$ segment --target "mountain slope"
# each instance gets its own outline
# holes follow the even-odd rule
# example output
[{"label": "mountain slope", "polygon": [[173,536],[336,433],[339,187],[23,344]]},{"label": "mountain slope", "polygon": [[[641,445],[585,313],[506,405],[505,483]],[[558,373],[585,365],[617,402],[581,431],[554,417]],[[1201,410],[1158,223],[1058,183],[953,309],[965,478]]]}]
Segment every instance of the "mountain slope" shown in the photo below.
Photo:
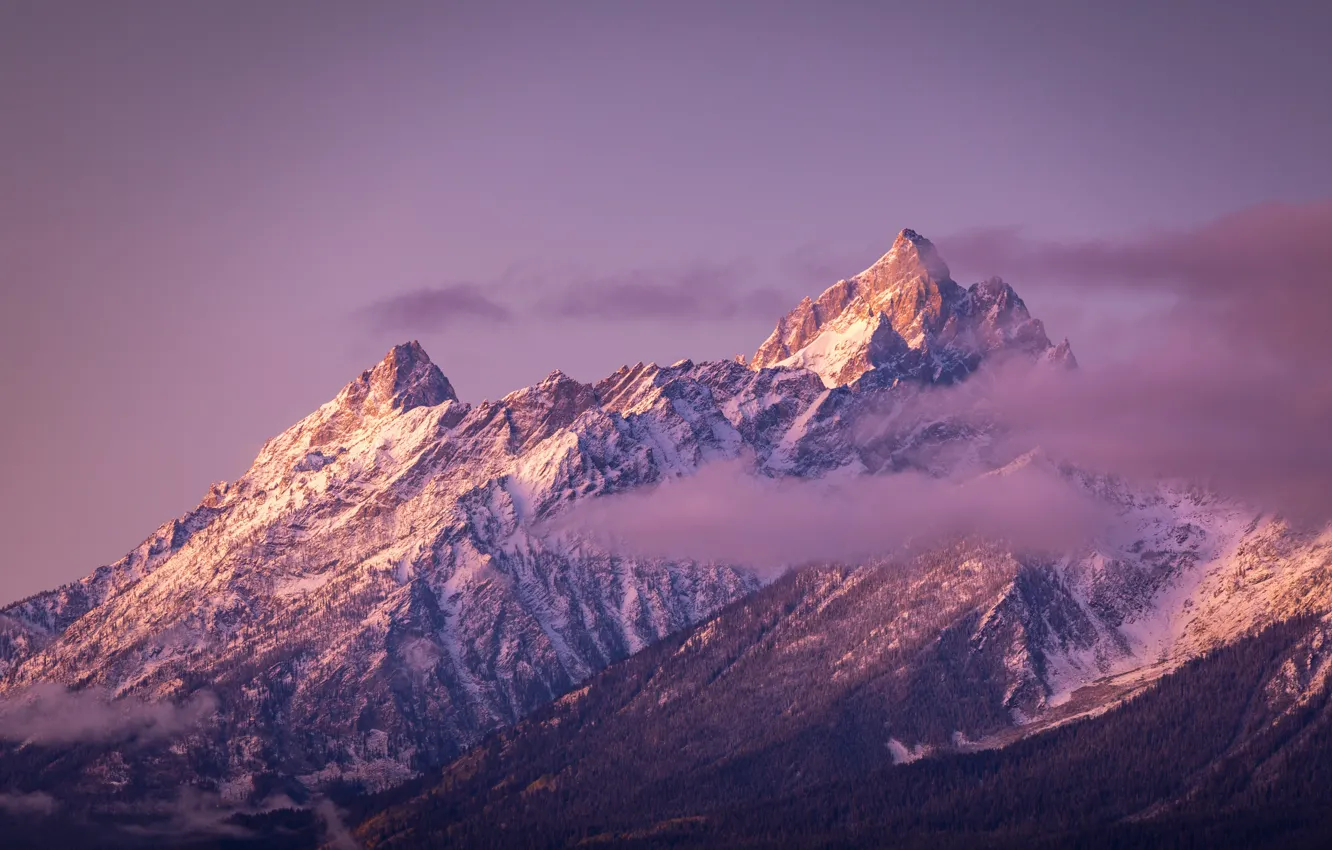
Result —
[{"label": "mountain slope", "polygon": [[[1326,808],[1332,797],[1321,777],[1332,749],[1327,621],[1297,618],[1191,661],[1110,711],[1083,718],[1010,746],[895,764],[871,731],[882,689],[874,688],[793,736],[783,730],[785,699],[755,710],[768,696],[749,690],[680,742],[672,739],[671,695],[678,689],[703,686],[761,664],[733,644],[720,654],[700,645],[779,630],[773,614],[800,608],[829,573],[792,579],[724,612],[720,619],[608,670],[578,692],[493,738],[451,766],[429,790],[370,815],[358,832],[375,848],[579,846],[918,847],[1322,846],[1332,829]],[[732,749],[725,756],[699,749],[725,743]],[[798,698],[819,700],[820,694],[807,687]],[[926,700],[922,714],[942,704]]]},{"label": "mountain slope", "polygon": [[[75,585],[11,606],[4,614],[10,634],[5,692],[43,681],[109,688],[113,693],[177,699],[204,687],[218,695],[226,745],[223,774],[244,795],[247,778],[273,769],[325,779],[347,776],[374,786],[400,780],[416,766],[454,755],[491,728],[511,722],[600,668],[700,618],[757,586],[753,577],[722,566],[641,561],[551,543],[528,532],[530,523],[577,494],[631,487],[732,451],[706,422],[691,424],[670,399],[673,373],[653,369],[641,375],[639,409],[626,415],[598,408],[594,389],[557,374],[536,386],[475,408],[459,403],[438,371],[414,344],[398,348],[321,409],[266,445],[242,479],[215,487],[198,510],[165,528],[122,561]],[[669,456],[652,442],[669,433]]]}]

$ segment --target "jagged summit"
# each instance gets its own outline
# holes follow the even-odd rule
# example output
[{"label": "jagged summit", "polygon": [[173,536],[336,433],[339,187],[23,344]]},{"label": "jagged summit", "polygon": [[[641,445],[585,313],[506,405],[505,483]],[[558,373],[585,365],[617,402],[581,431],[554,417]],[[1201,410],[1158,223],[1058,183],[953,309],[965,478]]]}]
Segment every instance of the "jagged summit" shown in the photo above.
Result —
[{"label": "jagged summit", "polygon": [[402,412],[416,407],[436,405],[457,399],[454,389],[440,369],[434,364],[418,341],[413,340],[393,347],[379,364],[363,373],[343,390],[339,397],[341,406],[355,408],[359,413],[372,415],[390,410]]},{"label": "jagged summit", "polygon": [[901,230],[889,251],[859,275],[833,284],[816,299],[807,298],[783,318],[749,363],[755,369],[780,365],[804,367],[817,372],[828,386],[848,384],[873,370],[885,382],[907,379],[938,383],[954,382],[975,369],[987,353],[1002,350],[1041,356],[1053,348],[1040,322],[1031,318],[1024,303],[1008,285],[996,277],[965,289],[951,278],[948,267],[931,241],[910,228]]},{"label": "jagged summit", "polygon": [[419,408],[432,408],[450,404],[451,411],[440,411],[446,420],[455,421],[464,409],[449,381],[416,340],[393,346],[379,363],[362,373],[343,388],[336,397],[264,445],[256,461],[256,467],[263,467],[277,457],[293,451],[338,451],[351,441],[403,413]]},{"label": "jagged summit", "polygon": [[890,250],[871,266],[870,270],[888,267],[918,271],[937,281],[951,280],[949,268],[939,254],[933,242],[913,229],[905,228],[898,233]]}]

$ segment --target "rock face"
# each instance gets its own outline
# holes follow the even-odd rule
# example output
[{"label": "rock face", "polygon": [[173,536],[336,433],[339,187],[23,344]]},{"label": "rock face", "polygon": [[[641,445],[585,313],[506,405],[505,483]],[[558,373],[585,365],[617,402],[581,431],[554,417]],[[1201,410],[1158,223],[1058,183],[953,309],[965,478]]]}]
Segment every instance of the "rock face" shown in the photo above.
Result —
[{"label": "rock face", "polygon": [[[787,576],[707,623],[647,650],[487,741],[443,770],[423,793],[399,799],[358,826],[368,847],[395,848],[527,846],[578,847],[592,834],[600,845],[658,848],[754,846],[877,847],[890,835],[894,847],[1178,847],[1181,834],[1198,836],[1197,847],[1323,847],[1330,832],[1327,754],[1332,727],[1330,625],[1299,617],[1175,669],[1151,688],[1128,684],[1132,702],[1083,714],[1083,721],[1001,749],[1011,738],[970,739],[960,729],[985,719],[1003,688],[974,676],[986,668],[981,656],[970,671],[943,651],[966,640],[965,630],[945,628],[936,646],[925,636],[952,615],[944,573],[922,562],[873,571],[811,570]],[[953,549],[963,591],[983,590],[985,566],[1005,570],[980,548]],[[902,716],[918,729],[954,729],[944,753],[931,746],[904,744]],[[896,606],[894,596],[914,590],[920,620]],[[829,672],[819,687],[802,687],[815,667]]]},{"label": "rock face", "polygon": [[962,288],[926,239],[906,229],[878,263],[785,316],[749,366],[734,361],[627,366],[591,385],[559,373],[492,403],[465,404],[416,342],[398,346],[329,402],[268,443],[239,481],[215,485],[196,509],[164,525],[125,558],[77,582],[0,610],[0,696],[49,682],[175,702],[204,690],[216,695],[218,714],[176,752],[197,782],[214,784],[230,797],[260,796],[265,776],[298,777],[308,788],[344,780],[379,789],[440,763],[572,689],[592,674],[756,591],[763,582],[736,566],[619,557],[547,524],[575,502],[691,474],[707,462],[741,459],[759,476],[811,478],[897,471],[982,474],[1039,462],[1085,489],[1118,517],[1104,536],[1083,550],[1036,558],[1000,547],[943,550],[924,560],[914,583],[895,585],[873,567],[841,566],[811,584],[762,640],[786,695],[823,689],[815,723],[877,692],[872,715],[886,730],[875,754],[911,755],[1042,725],[1091,682],[1131,674],[1144,678],[1259,626],[1297,614],[1332,610],[1328,533],[1295,533],[1279,520],[1180,485],[1140,490],[1060,466],[1035,452],[1021,458],[992,456],[989,432],[970,423],[911,415],[920,387],[962,380],[989,357],[1073,363],[1067,343],[1054,347],[1013,289],[997,279]]},{"label": "rock face", "polygon": [[1048,341],[1041,321],[1031,318],[1025,305],[1012,288],[997,277],[965,288],[953,281],[948,268],[928,239],[906,228],[897,237],[890,251],[864,272],[830,286],[815,301],[807,298],[782,319],[751,360],[752,369],[779,366],[803,367],[818,373],[828,387],[848,384],[871,370],[881,370],[898,379],[951,384],[975,370],[986,356],[998,352],[1019,352],[1073,362],[1067,342],[1057,348]]},{"label": "rock face", "polygon": [[[722,565],[629,560],[538,534],[533,527],[574,499],[650,483],[740,451],[742,439],[694,368],[639,367],[598,389],[555,373],[539,384],[477,407],[464,404],[417,344],[399,346],[327,404],[266,445],[240,480],[214,487],[197,510],[164,526],[126,558],[72,585],[23,601],[0,613],[0,648],[6,693],[43,681],[106,688],[116,694],[178,700],[199,689],[217,694],[220,726],[209,753],[216,779],[237,794],[250,793],[249,778],[277,771],[317,784],[342,778],[379,788],[459,752],[492,729],[512,722],[602,667],[696,621],[759,586],[754,576]],[[737,365],[745,384],[763,381]]]}]

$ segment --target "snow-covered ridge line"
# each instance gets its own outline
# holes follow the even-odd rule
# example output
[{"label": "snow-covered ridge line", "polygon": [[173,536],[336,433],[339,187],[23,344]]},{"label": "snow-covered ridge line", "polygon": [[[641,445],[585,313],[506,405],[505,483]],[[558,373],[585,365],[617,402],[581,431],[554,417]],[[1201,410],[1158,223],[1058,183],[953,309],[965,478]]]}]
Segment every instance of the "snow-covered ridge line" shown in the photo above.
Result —
[{"label": "snow-covered ridge line", "polygon": [[[857,425],[909,405],[916,387],[962,380],[995,353],[1071,364],[1067,345],[1053,346],[1012,289],[998,280],[961,288],[925,238],[905,230],[883,260],[785,316],[750,366],[729,362],[628,365],[592,385],[558,373],[494,402],[465,403],[416,342],[398,346],[329,402],[267,443],[240,480],[214,486],[197,509],[163,526],[126,557],[84,579],[0,610],[0,695],[43,681],[174,700],[207,688],[219,697],[214,727],[180,746],[204,779],[239,797],[255,791],[254,777],[275,773],[317,784],[346,779],[379,788],[447,758],[576,686],[595,671],[715,612],[759,587],[758,578],[730,565],[621,557],[567,536],[545,536],[535,529],[576,501],[647,486],[718,460],[751,462],[755,474],[807,478],[913,468],[939,443],[961,443],[969,464],[990,465],[987,435],[940,420],[884,432]],[[1141,493],[1086,476],[1084,486],[1119,512],[1117,531],[1088,551],[1069,553],[1055,563],[997,559],[1014,571],[991,595],[949,601],[978,619],[962,644],[1002,676],[1006,709],[1016,723],[1040,715],[1086,682],[1191,653],[1297,610],[1330,610],[1326,536],[1300,537],[1281,524],[1202,494],[1167,487]]]}]

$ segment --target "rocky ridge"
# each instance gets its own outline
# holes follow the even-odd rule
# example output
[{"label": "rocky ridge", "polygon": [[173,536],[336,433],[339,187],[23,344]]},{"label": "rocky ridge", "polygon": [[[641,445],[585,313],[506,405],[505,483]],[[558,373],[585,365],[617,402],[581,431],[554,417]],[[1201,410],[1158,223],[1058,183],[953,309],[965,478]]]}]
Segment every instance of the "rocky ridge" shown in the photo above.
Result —
[{"label": "rocky ridge", "polygon": [[997,277],[964,288],[954,281],[932,242],[911,229],[902,230],[888,252],[866,270],[825,290],[817,299],[806,298],[780,321],[749,362],[754,369],[776,366],[802,367],[816,372],[829,387],[851,383],[871,370],[884,369],[896,379],[950,384],[975,371],[987,356],[999,352],[1045,356],[1071,365],[1075,363],[1067,341],[1052,346],[1040,321],[1031,317],[1023,301],[1010,286]]},{"label": "rocky ridge", "polygon": [[[963,457],[977,475],[1016,464],[1044,463],[1108,506],[1118,518],[1100,539],[1079,551],[1041,558],[990,546],[983,558],[940,552],[911,593],[868,594],[873,606],[831,606],[831,600],[883,581],[873,567],[852,565],[819,586],[827,598],[792,614],[790,664],[779,668],[795,689],[825,680],[911,682],[934,663],[962,672],[956,691],[984,682],[987,701],[946,729],[918,723],[924,701],[900,700],[881,754],[900,759],[1018,730],[1038,728],[1084,689],[1110,680],[1147,682],[1179,662],[1267,623],[1332,609],[1328,532],[1295,532],[1283,521],[1181,484],[1142,489],[1061,466],[1036,452],[1018,459],[993,454],[989,433],[958,421],[914,420],[906,413],[920,387],[961,381],[988,359],[1018,357],[1039,363],[1073,364],[1068,344],[1053,345],[1010,286],[994,279],[965,288],[954,282],[929,241],[907,229],[877,264],[788,313],[748,366],[733,362],[636,364],[589,385],[559,373],[492,403],[466,404],[416,342],[397,347],[328,403],[265,445],[244,477],[213,488],[196,510],[166,524],[122,560],[80,581],[0,610],[0,695],[51,682],[173,702],[207,690],[218,697],[217,717],[182,746],[191,771],[233,799],[258,795],[265,776],[298,777],[307,788],[343,781],[380,789],[449,758],[570,690],[598,670],[711,615],[760,588],[761,579],[736,566],[623,557],[567,535],[546,535],[541,525],[580,500],[645,487],[719,460],[744,460],[758,476],[806,478],[938,468],[939,458]],[[933,611],[929,633],[915,632],[913,606]],[[900,428],[870,428],[886,411],[900,412]],[[836,643],[836,656],[807,651]],[[908,635],[920,652],[900,654]]]}]

